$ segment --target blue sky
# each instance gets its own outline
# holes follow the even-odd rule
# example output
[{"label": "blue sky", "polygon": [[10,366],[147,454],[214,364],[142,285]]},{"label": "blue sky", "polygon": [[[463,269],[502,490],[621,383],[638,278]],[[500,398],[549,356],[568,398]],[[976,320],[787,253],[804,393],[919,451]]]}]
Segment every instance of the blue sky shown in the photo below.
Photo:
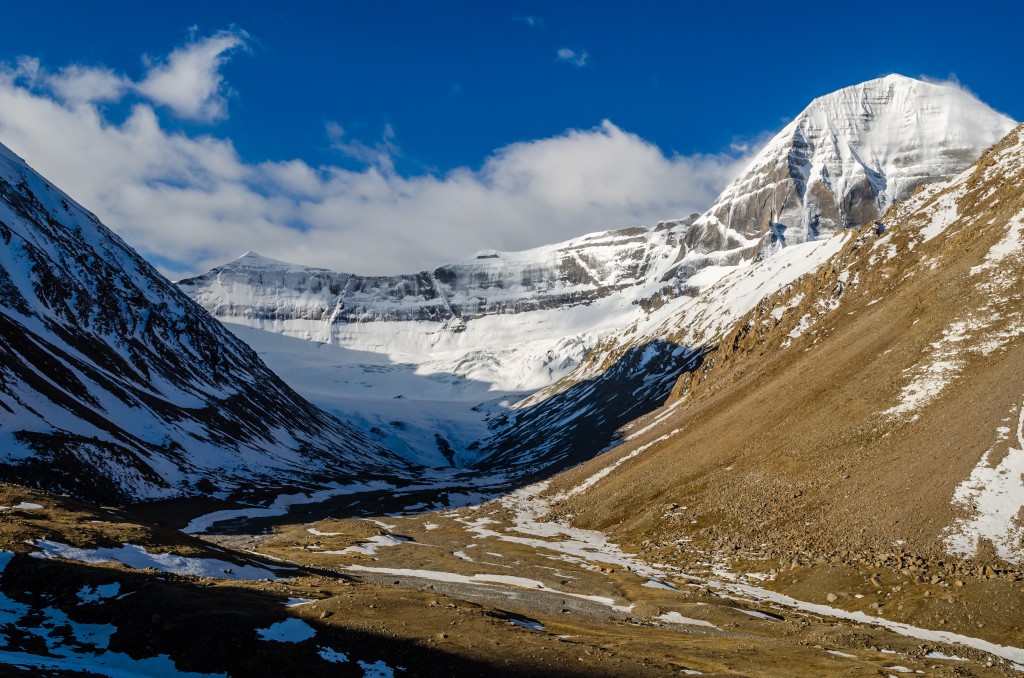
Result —
[{"label": "blue sky", "polygon": [[[272,2],[254,0],[243,3],[22,3],[4,9],[0,49],[13,97],[0,112],[0,138],[174,275],[189,273],[252,249],[306,263],[384,274],[425,267],[472,254],[477,249],[527,247],[604,228],[622,227],[703,209],[744,158],[747,148],[779,129],[817,95],[891,72],[958,80],[986,103],[1018,120],[1024,116],[1024,75],[1018,51],[1022,10],[1009,5],[921,3],[758,3]],[[135,153],[145,146],[165,149],[139,166],[111,168],[110,184],[131,171],[146,176],[139,189],[160,185],[158,196],[90,184],[90,158]],[[325,233],[338,221],[336,240],[294,239],[294,233]],[[61,140],[43,125],[83,128]],[[594,167],[636,173],[621,182]],[[256,208],[244,204],[246,190],[266,203]],[[581,167],[594,173],[576,181],[565,178]],[[186,188],[202,189],[179,205]],[[376,201],[385,206],[374,213],[364,206]],[[153,111],[143,123],[139,107]],[[337,201],[342,185],[349,201]]]}]

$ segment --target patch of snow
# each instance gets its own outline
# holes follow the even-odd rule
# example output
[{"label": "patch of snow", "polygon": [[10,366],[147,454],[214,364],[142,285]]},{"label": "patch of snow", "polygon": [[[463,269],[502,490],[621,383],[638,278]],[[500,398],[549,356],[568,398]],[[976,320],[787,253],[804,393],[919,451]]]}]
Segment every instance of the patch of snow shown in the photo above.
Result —
[{"label": "patch of snow", "polygon": [[265,641],[286,642],[292,643],[301,642],[312,638],[316,635],[316,631],[304,621],[296,618],[290,618],[276,623],[265,629],[257,629],[256,631],[260,639]]},{"label": "patch of snow", "polygon": [[730,608],[755,618],[771,622],[780,621],[775,617],[757,610],[735,607],[736,608]]},{"label": "patch of snow", "polygon": [[394,530],[397,526],[393,524],[389,524],[379,520],[370,518],[363,518],[364,521],[370,522],[385,530],[390,531]]},{"label": "patch of snow", "polygon": [[120,589],[120,585],[117,581],[112,583],[99,585],[96,586],[86,585],[79,590],[77,594],[81,604],[87,604],[97,602],[117,596]]},{"label": "patch of snow", "polygon": [[632,606],[617,605],[613,598],[572,593],[549,588],[542,581],[521,577],[491,574],[477,574],[470,576],[444,571],[348,565],[344,568],[349,571],[386,574],[454,583],[477,585],[503,585],[541,591],[595,602],[620,612],[628,612]]},{"label": "patch of snow", "polygon": [[[950,552],[964,556],[974,555],[980,539],[990,539],[1000,557],[1017,565],[1024,556],[1024,524],[1019,520],[1024,506],[1024,402],[1019,408],[1016,430],[1016,446],[1007,446],[1006,452],[998,464],[992,465],[993,448],[985,452],[969,477],[955,489],[952,504],[970,517],[958,519],[947,531],[944,543]],[[997,443],[1007,441],[1003,426],[997,432]]]},{"label": "patch of snow", "polygon": [[706,627],[717,629],[718,627],[708,621],[686,617],[675,611],[670,611],[659,616],[658,619],[665,622],[684,625]]},{"label": "patch of snow", "polygon": [[800,293],[800,294],[795,295],[786,303],[773,309],[770,314],[776,321],[780,321],[786,311],[799,305],[799,303],[804,299],[804,294]]},{"label": "patch of snow", "polygon": [[[40,673],[77,672],[116,678],[215,678],[226,674],[203,674],[179,671],[167,654],[137,659],[126,654],[108,650],[109,640],[117,630],[113,625],[80,623],[70,619],[66,613],[53,607],[37,608],[18,602],[0,593],[0,643],[6,643],[8,632],[30,633],[45,642],[46,656],[0,648],[0,664],[17,666],[26,669],[37,669]],[[8,551],[0,551],[0,576],[15,554]]]},{"label": "patch of snow", "polygon": [[940,651],[930,651],[925,654],[925,658],[932,659],[955,661],[969,661],[968,659],[954,655],[947,655]]},{"label": "patch of snow", "polygon": [[322,551],[323,554],[342,555],[340,554],[356,553],[372,556],[376,554],[378,549],[386,547],[391,547],[406,543],[412,542],[411,538],[388,534],[384,535],[376,535],[372,536],[368,539],[357,544],[340,550],[332,550]]},{"label": "patch of snow", "polygon": [[857,658],[856,655],[851,654],[843,652],[836,650],[826,650],[827,653],[833,655],[846,658]]},{"label": "patch of snow", "polygon": [[676,591],[679,589],[669,584],[664,582],[657,579],[651,579],[647,579],[642,586],[650,588],[665,590]]},{"label": "patch of snow", "polygon": [[393,484],[382,481],[372,481],[365,483],[358,483],[336,486],[316,492],[280,495],[268,506],[221,510],[202,515],[190,521],[182,531],[187,534],[202,533],[216,523],[231,520],[281,516],[287,514],[292,506],[319,503],[337,496],[373,491],[394,489]]},{"label": "patch of snow", "polygon": [[177,574],[223,579],[246,580],[274,580],[278,578],[272,571],[263,568],[247,565],[241,565],[217,559],[187,557],[166,553],[149,553],[143,546],[128,544],[115,548],[82,549],[62,543],[45,540],[40,540],[33,543],[39,550],[29,555],[39,558],[58,558],[89,563],[119,562],[133,569],[154,568],[162,572]]},{"label": "patch of snow", "polygon": [[345,533],[339,532],[323,532],[315,528],[307,528],[307,532],[316,536],[323,536],[327,537],[334,536],[341,536]]},{"label": "patch of snow", "polygon": [[528,629],[538,631],[544,631],[545,629],[544,625],[539,622],[532,620],[510,617],[507,621],[517,626]]},{"label": "patch of snow", "polygon": [[381,660],[371,663],[360,661],[357,662],[363,671],[363,678],[394,678],[394,670]]},{"label": "patch of snow", "polygon": [[1007,233],[1002,239],[990,248],[983,263],[970,269],[969,275],[974,276],[983,271],[995,268],[1008,257],[1021,254],[1024,249],[1024,214],[1018,214],[1009,221]]},{"label": "patch of snow", "polygon": [[331,663],[345,663],[349,661],[347,655],[341,652],[339,652],[328,647],[318,647],[318,653],[321,658]]}]

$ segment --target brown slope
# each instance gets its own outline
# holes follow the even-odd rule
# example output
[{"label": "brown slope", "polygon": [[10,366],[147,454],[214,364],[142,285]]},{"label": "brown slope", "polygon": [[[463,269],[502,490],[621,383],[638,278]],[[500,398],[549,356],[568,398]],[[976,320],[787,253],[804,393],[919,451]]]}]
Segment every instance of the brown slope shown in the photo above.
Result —
[{"label": "brown slope", "polygon": [[[941,188],[927,190],[886,214],[887,233],[881,238],[868,226],[822,269],[760,304],[719,344],[715,355],[676,389],[686,402],[647,434],[557,479],[554,488],[567,488],[642,445],[679,430],[626,462],[598,484],[564,503],[564,511],[582,526],[608,530],[627,543],[655,542],[687,537],[715,552],[728,544],[776,557],[842,552],[849,549],[900,550],[942,557],[944,529],[954,521],[953,493],[997,439],[996,427],[1005,426],[1024,396],[1024,338],[1020,332],[1024,271],[1019,253],[972,274],[1024,210],[1024,128],[1019,127],[982,157],[975,169]],[[951,358],[942,351],[953,348],[958,367],[933,402],[902,415],[883,413],[901,402],[901,390],[928,367]],[[942,233],[925,243],[926,226],[943,213],[944,203],[956,203],[958,215]],[[949,342],[948,333],[966,321],[975,328],[961,341]],[[770,312],[804,294],[777,322]],[[795,340],[789,335],[797,325],[814,318],[813,325]],[[666,513],[671,504],[688,507]]]}]

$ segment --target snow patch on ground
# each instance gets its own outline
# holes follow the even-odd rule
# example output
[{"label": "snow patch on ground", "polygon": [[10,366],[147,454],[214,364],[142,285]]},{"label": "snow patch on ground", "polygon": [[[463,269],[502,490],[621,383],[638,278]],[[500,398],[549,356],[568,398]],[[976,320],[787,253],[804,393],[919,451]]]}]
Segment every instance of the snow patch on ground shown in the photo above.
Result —
[{"label": "snow patch on ground", "polygon": [[363,678],[394,678],[394,670],[383,661],[379,660],[372,663],[361,661],[357,661],[363,672]]},{"label": "snow patch on ground", "polygon": [[328,647],[318,647],[318,653],[321,658],[331,663],[345,663],[349,661],[347,655]]},{"label": "snow patch on ground", "polygon": [[826,650],[827,653],[832,655],[841,657],[846,658],[857,658],[856,655],[851,654],[836,650]]},{"label": "snow patch on ground", "polygon": [[707,627],[717,629],[718,627],[711,623],[704,620],[695,619],[686,617],[675,611],[671,611],[663,614],[658,617],[659,620],[670,623],[693,626]]},{"label": "snow patch on ground", "polygon": [[367,540],[340,550],[321,551],[325,554],[337,555],[351,553],[357,553],[371,556],[375,555],[380,548],[396,546],[404,543],[413,542],[410,538],[388,534],[372,536]]},{"label": "snow patch on ground", "polygon": [[648,579],[642,586],[649,588],[664,590],[677,591],[677,588],[662,581],[655,579]]},{"label": "snow patch on ground", "polygon": [[[47,674],[55,672],[79,672],[114,678],[199,678],[225,674],[202,674],[179,671],[172,660],[166,655],[135,659],[126,654],[108,650],[110,639],[117,630],[115,626],[107,624],[87,624],[73,621],[62,611],[53,607],[37,608],[18,602],[0,593],[0,664],[17,666]],[[27,632],[45,642],[47,657],[27,651],[12,641]],[[10,551],[0,551],[0,577],[14,555]]]},{"label": "snow patch on ground", "polygon": [[1024,215],[1019,214],[1010,220],[1007,234],[989,250],[983,263],[970,269],[969,273],[972,277],[984,271],[996,268],[1006,259],[1012,256],[1019,255],[1024,251]]},{"label": "snow patch on ground", "polygon": [[117,596],[120,589],[120,585],[117,581],[112,583],[94,586],[86,585],[79,590],[77,594],[81,604],[87,604],[94,603]]},{"label": "snow patch on ground", "polygon": [[420,578],[452,583],[476,585],[505,585],[513,587],[542,591],[599,603],[619,612],[628,612],[632,606],[618,606],[613,598],[572,593],[549,588],[541,581],[521,577],[483,573],[470,576],[444,571],[348,565],[344,568],[350,571]]},{"label": "snow patch on ground", "polygon": [[365,483],[357,483],[346,485],[339,485],[315,492],[280,495],[267,507],[252,507],[214,511],[195,518],[181,531],[187,534],[202,533],[218,522],[239,519],[248,519],[264,517],[274,517],[287,514],[291,507],[297,505],[320,503],[334,497],[362,492],[389,490],[395,489],[392,484],[384,481],[373,481]]},{"label": "snow patch on ground", "polygon": [[[974,555],[980,539],[990,540],[1001,558],[1018,565],[1024,556],[1024,524],[1020,519],[1024,505],[1024,403],[1019,408],[1016,430],[1016,446],[1007,445],[1006,453],[996,465],[992,463],[995,447],[986,451],[969,477],[955,489],[952,504],[969,516],[958,520],[948,529],[945,544],[949,552],[964,556]],[[1001,427],[997,432],[997,445],[1007,439],[1005,427]]]},{"label": "snow patch on ground", "polygon": [[930,651],[925,654],[925,658],[930,659],[935,659],[953,661],[969,661],[968,659],[954,655],[947,655],[939,651]]},{"label": "snow patch on ground", "polygon": [[257,629],[256,631],[260,639],[265,641],[286,642],[292,643],[301,642],[312,638],[316,635],[316,631],[304,621],[294,618],[290,618],[273,624],[269,627],[264,629]]},{"label": "snow patch on ground", "polygon": [[81,562],[92,563],[118,562],[134,569],[153,568],[162,572],[211,578],[241,580],[274,580],[279,577],[268,569],[247,565],[241,565],[217,559],[187,557],[166,553],[149,553],[143,546],[128,544],[115,548],[82,549],[67,544],[45,540],[40,540],[33,543],[39,550],[29,555],[38,558],[59,558]]}]

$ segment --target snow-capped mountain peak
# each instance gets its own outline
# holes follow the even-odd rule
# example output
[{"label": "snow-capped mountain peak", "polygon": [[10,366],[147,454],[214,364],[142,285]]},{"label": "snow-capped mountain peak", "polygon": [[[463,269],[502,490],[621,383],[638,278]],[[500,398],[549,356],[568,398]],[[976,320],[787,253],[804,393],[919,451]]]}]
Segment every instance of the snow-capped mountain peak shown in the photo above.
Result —
[{"label": "snow-capped mountain peak", "polygon": [[750,257],[764,249],[803,242],[845,227],[859,226],[879,217],[889,205],[907,198],[921,185],[953,177],[972,164],[982,151],[1014,128],[1014,121],[995,111],[955,83],[928,82],[894,74],[848,87],[814,99],[794,120],[775,136],[693,225],[687,239],[687,259],[695,271],[707,262],[709,252],[728,250]]}]

